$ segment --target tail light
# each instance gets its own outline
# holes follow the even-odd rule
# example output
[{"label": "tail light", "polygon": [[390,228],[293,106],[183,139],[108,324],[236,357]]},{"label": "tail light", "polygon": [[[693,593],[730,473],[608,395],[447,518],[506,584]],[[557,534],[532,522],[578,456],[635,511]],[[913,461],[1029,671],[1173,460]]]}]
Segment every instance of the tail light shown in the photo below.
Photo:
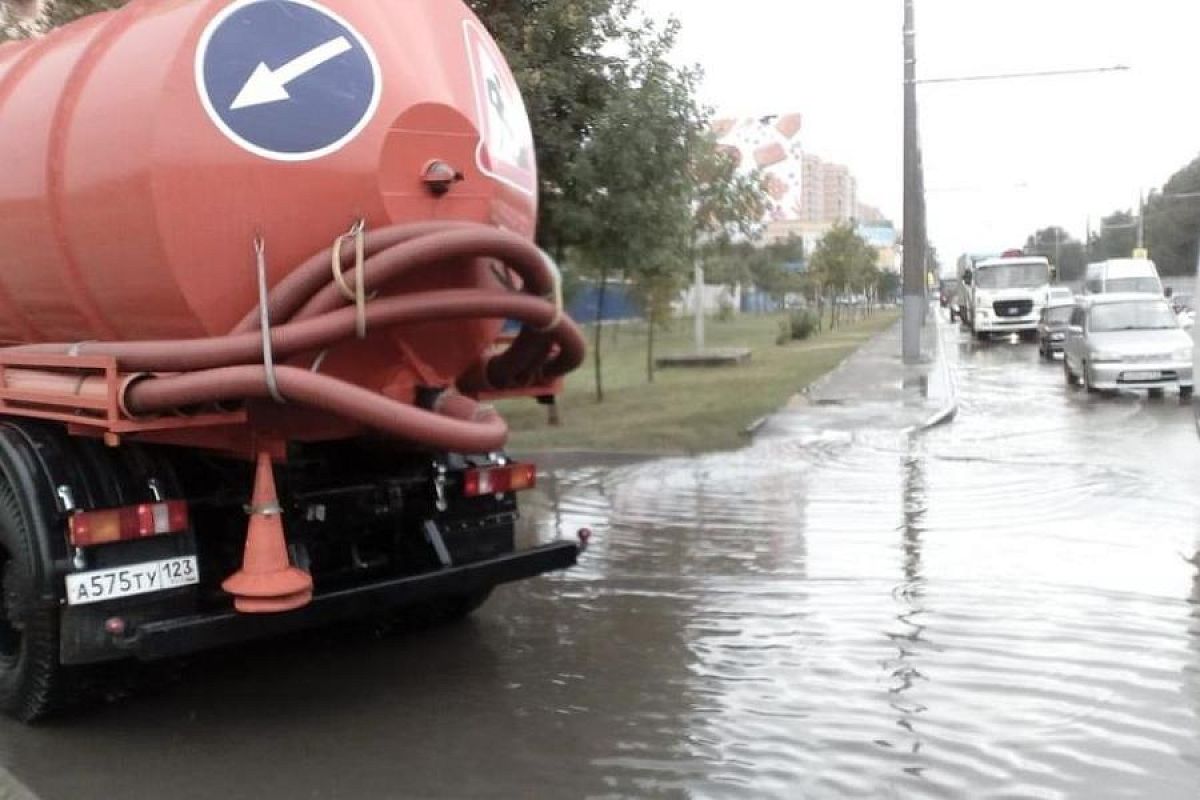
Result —
[{"label": "tail light", "polygon": [[464,475],[463,494],[467,497],[476,497],[493,494],[502,494],[530,489],[536,487],[536,467],[532,464],[517,464],[469,469]]},{"label": "tail light", "polygon": [[107,510],[80,511],[69,518],[69,538],[72,546],[83,547],[132,540],[185,531],[190,524],[186,501],[169,501],[156,503],[146,503]]}]

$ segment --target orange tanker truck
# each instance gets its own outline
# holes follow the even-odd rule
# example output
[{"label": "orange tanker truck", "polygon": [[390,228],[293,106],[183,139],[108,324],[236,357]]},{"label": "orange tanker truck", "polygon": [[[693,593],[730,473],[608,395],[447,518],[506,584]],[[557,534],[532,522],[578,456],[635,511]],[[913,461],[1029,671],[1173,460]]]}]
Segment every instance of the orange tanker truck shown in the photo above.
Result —
[{"label": "orange tanker truck", "polygon": [[[505,458],[506,424],[479,397],[551,385],[584,357],[583,336],[562,310],[559,270],[533,243],[538,183],[529,120],[511,73],[491,37],[460,0],[134,0],[119,11],[92,15],[43,38],[0,46],[0,707],[11,716],[33,720],[72,698],[91,665],[125,659],[157,659],[356,617],[393,614],[418,605],[446,618],[471,612],[497,585],[572,566],[582,543],[565,541],[523,550],[515,549],[516,493],[535,484],[535,468]],[[493,346],[506,320],[520,322],[520,332],[503,350]]]}]

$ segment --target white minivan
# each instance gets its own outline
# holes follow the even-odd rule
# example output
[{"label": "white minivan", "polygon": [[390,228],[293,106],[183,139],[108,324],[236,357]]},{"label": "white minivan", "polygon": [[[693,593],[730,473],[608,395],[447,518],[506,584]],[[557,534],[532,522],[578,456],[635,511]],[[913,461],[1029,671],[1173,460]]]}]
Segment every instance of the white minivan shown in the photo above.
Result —
[{"label": "white minivan", "polygon": [[1088,264],[1084,286],[1084,294],[1089,295],[1117,293],[1142,293],[1163,296],[1163,288],[1155,263],[1147,259],[1129,258],[1125,259],[1114,259]]}]

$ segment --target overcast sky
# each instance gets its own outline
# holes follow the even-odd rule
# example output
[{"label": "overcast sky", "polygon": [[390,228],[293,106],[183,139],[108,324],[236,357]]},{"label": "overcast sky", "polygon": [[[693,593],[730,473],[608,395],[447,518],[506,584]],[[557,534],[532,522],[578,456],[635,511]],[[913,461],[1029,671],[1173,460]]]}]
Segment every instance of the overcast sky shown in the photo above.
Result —
[{"label": "overcast sky", "polygon": [[[919,77],[929,78],[1126,64],[1132,71],[1089,76],[930,86],[919,89],[931,237],[947,262],[960,253],[1017,246],[1036,228],[1057,223],[1082,238],[1090,215],[1095,226],[1102,214],[1136,205],[1139,189],[1159,186],[1177,169],[1200,153],[1200,94],[1193,83],[1200,74],[1200,0],[916,0]],[[900,221],[902,202],[902,0],[641,0],[653,17],[677,16],[684,25],[677,59],[705,67],[704,100],[722,113],[757,114],[796,110],[805,114],[805,147],[811,152],[849,164],[859,178],[860,198]]]}]

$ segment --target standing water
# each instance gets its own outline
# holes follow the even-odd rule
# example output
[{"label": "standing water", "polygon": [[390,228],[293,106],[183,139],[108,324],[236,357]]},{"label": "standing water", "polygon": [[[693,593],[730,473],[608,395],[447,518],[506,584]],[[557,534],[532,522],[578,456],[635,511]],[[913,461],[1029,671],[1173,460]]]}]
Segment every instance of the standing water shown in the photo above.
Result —
[{"label": "standing water", "polygon": [[541,536],[554,536],[600,514],[606,519],[583,565],[554,586],[561,601],[584,609],[570,635],[591,713],[618,727],[588,766],[593,780],[619,794],[662,793],[725,797],[1196,797],[1200,791],[1200,585],[1195,564],[1200,507],[1190,482],[1200,466],[1200,449],[1189,410],[1174,398],[1094,397],[1065,388],[1060,364],[1039,364],[1031,348],[1000,343],[978,347],[960,342],[960,413],[955,424],[915,436],[884,422],[865,425],[853,408],[809,408],[780,417],[769,436],[743,452],[604,468],[560,469],[548,484],[535,525]]}]

